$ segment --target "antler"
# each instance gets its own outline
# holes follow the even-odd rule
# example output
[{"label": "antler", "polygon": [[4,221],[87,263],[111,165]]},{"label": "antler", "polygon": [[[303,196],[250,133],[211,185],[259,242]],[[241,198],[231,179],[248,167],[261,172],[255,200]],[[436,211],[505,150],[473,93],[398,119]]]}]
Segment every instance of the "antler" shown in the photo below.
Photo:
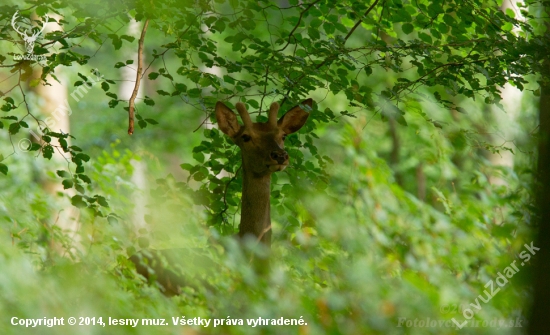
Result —
[{"label": "antler", "polygon": [[16,32],[20,34],[21,35],[25,35],[26,37],[26,31],[24,32],[22,32],[18,29],[16,24],[15,23],[16,20],[18,19],[19,15],[18,11],[16,11],[12,18],[12,26]]},{"label": "antler", "polygon": [[273,102],[270,107],[270,109],[268,115],[268,123],[272,126],[274,127],[277,126],[277,114],[280,106],[279,105],[277,102]]},{"label": "antler", "polygon": [[251,129],[252,127],[252,122],[249,114],[244,104],[240,102],[237,102],[235,106],[239,113],[243,121],[245,128],[247,128]]},{"label": "antler", "polygon": [[34,34],[33,35],[32,37],[36,37],[41,34],[44,30],[49,20],[49,16],[47,15],[45,15],[45,22],[44,20],[42,29]]}]

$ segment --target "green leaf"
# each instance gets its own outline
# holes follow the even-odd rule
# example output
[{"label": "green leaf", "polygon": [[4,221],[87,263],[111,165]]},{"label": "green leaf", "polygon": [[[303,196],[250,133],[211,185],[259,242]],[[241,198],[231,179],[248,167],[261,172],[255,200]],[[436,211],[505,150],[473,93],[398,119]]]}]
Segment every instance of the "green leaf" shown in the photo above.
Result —
[{"label": "green leaf", "polygon": [[41,5],[36,8],[36,14],[39,16],[43,16],[47,14],[49,9],[47,5]]},{"label": "green leaf", "polygon": [[78,153],[76,156],[76,158],[84,161],[87,162],[91,159],[90,158],[87,154],[82,153]]},{"label": "green leaf", "polygon": [[312,28],[319,28],[317,27],[321,26],[322,22],[320,19],[316,18],[312,19],[309,25]]},{"label": "green leaf", "polygon": [[29,84],[30,87],[36,87],[40,84],[41,80],[40,78],[35,78],[37,79],[32,79]]},{"label": "green leaf", "polygon": [[59,143],[61,146],[64,152],[67,152],[68,150],[68,145],[67,141],[63,138],[59,138]]},{"label": "green leaf", "polygon": [[187,94],[192,98],[198,98],[200,96],[201,92],[201,90],[197,88],[194,88],[189,90],[188,89]]},{"label": "green leaf", "polygon": [[109,207],[109,205],[105,198],[102,196],[96,195],[95,197],[97,200],[100,206],[105,207]]},{"label": "green leaf", "polygon": [[200,167],[199,171],[198,171],[193,175],[193,179],[196,181],[200,181],[205,179],[209,175],[208,171],[209,170],[204,167]]},{"label": "green leaf", "polygon": [[120,38],[125,40],[129,42],[133,42],[135,39],[134,37],[127,35],[121,35]]},{"label": "green leaf", "polygon": [[144,103],[149,106],[154,106],[155,104],[154,100],[153,100],[150,98],[146,96],[144,100]]},{"label": "green leaf", "polygon": [[50,145],[49,144],[43,147],[43,157],[47,159],[51,159],[54,152],[54,148]]},{"label": "green leaf", "polygon": [[9,133],[13,135],[18,133],[21,127],[19,123],[18,122],[16,123],[12,123],[9,127]]},{"label": "green leaf", "polygon": [[121,48],[122,44],[122,40],[115,34],[109,34],[107,35],[110,39],[111,37],[112,45],[113,45],[115,50],[119,50]]},{"label": "green leaf", "polygon": [[77,183],[77,184],[74,185],[75,188],[79,193],[84,194],[85,192],[85,190],[82,185],[81,185]]},{"label": "green leaf", "polygon": [[56,173],[59,177],[64,178],[71,178],[71,174],[69,172],[62,170],[57,170]]},{"label": "green leaf", "polygon": [[73,180],[69,179],[64,179],[66,180],[63,180],[62,184],[64,188],[65,189],[69,189],[73,187]]},{"label": "green leaf", "polygon": [[184,164],[180,164],[180,167],[183,169],[188,171],[192,169],[193,167],[193,165],[186,163],[182,163]]},{"label": "green leaf", "polygon": [[425,42],[429,44],[433,43],[432,42],[432,38],[428,34],[420,32],[418,35],[419,38]]},{"label": "green leaf", "polygon": [[79,208],[87,207],[87,203],[82,199],[84,198],[80,195],[76,195],[71,198],[71,204],[76,207]]},{"label": "green leaf", "polygon": [[319,31],[320,30],[311,27],[308,27],[308,33],[310,37],[311,38],[315,40],[321,39],[319,38],[321,37]]},{"label": "green leaf", "polygon": [[8,103],[4,104],[1,108],[2,111],[8,112],[16,108],[17,107],[12,104]]},{"label": "green leaf", "polygon": [[250,99],[251,100],[247,100],[247,102],[252,108],[257,109],[259,108],[259,104],[256,100]]},{"label": "green leaf", "polygon": [[176,82],[175,87],[178,92],[186,92],[187,90],[187,86],[185,84],[181,83],[177,83]]},{"label": "green leaf", "polygon": [[401,26],[402,30],[405,34],[409,34],[413,32],[414,31],[414,27],[413,25],[409,23],[406,23]]},{"label": "green leaf", "polygon": [[335,28],[334,24],[333,24],[329,22],[325,22],[323,25],[323,27],[326,33],[330,35],[334,33],[335,32]]},{"label": "green leaf", "polygon": [[148,118],[143,120],[145,120],[145,121],[153,125],[157,125],[158,123],[157,121],[153,119]]},{"label": "green leaf", "polygon": [[83,181],[88,184],[91,184],[91,180],[87,175],[83,174],[77,174],[77,177]]},{"label": "green leaf", "polygon": [[239,51],[242,49],[242,43],[238,42],[232,44],[232,51],[238,52]]},{"label": "green leaf", "polygon": [[148,248],[150,243],[149,244],[149,239],[147,237],[143,237],[143,236],[138,238],[138,245],[142,248]]},{"label": "green leaf", "polygon": [[28,147],[29,152],[30,151],[36,151],[40,149],[41,147],[42,146],[38,143],[32,143],[29,149]]},{"label": "green leaf", "polygon": [[443,16],[443,20],[447,26],[451,26],[451,27],[455,25],[456,23],[454,18],[450,15],[446,13]]},{"label": "green leaf", "polygon": [[8,171],[8,166],[7,166],[4,164],[0,163],[0,173],[5,174],[3,175],[7,175]]},{"label": "green leaf", "polygon": [[227,75],[225,75],[224,74],[223,79],[226,83],[233,84],[235,84],[235,79],[234,79],[231,77]]},{"label": "green leaf", "polygon": [[195,152],[194,154],[193,152],[193,158],[199,162],[202,163],[204,163],[205,159],[205,157],[203,153],[199,152]]}]

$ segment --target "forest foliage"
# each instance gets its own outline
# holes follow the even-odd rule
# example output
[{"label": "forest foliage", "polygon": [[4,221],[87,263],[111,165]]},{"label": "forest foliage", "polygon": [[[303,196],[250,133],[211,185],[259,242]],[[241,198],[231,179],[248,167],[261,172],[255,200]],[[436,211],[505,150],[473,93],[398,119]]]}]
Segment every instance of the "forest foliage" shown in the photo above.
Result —
[{"label": "forest foliage", "polygon": [[[530,264],[522,253],[529,255],[535,221],[533,183],[536,155],[537,103],[543,60],[549,54],[543,1],[526,1],[511,7],[501,1],[465,0],[278,1],[206,0],[116,1],[10,0],[0,7],[0,144],[0,268],[0,314],[25,318],[60,317],[165,318],[171,326],[154,328],[155,333],[282,333],[315,334],[514,334],[523,332],[530,299]],[[292,164],[285,172],[273,174],[271,208],[274,233],[268,274],[250,265],[250,257],[266,258],[266,251],[256,245],[239,246],[231,237],[238,229],[242,180],[239,149],[215,127],[214,104],[221,100],[232,109],[240,100],[258,121],[266,121],[269,104],[279,101],[282,113],[307,98],[316,101],[305,126],[284,141]],[[210,261],[175,269],[186,274],[190,284],[180,296],[167,298],[137,275],[127,258],[143,248],[183,248]],[[209,327],[172,326],[172,317],[244,320],[245,325]],[[470,305],[515,261],[519,268],[491,299],[476,309]],[[27,49],[13,22],[35,33],[44,24],[54,26],[39,36],[32,51],[40,59],[21,60]],[[57,82],[68,96],[60,108],[46,111],[40,89]],[[95,326],[78,327],[94,334],[151,333],[151,326]],[[141,85],[135,104],[135,129],[128,135],[130,104],[121,87],[135,84],[136,72],[142,70]],[[304,319],[308,326],[246,326],[246,319]],[[1,320],[1,334],[37,333]],[[70,133],[60,131],[55,112],[70,113]],[[73,334],[77,327],[41,328],[40,334]],[[476,312],[461,331],[449,320],[466,321],[464,309]],[[416,327],[416,321],[441,320],[447,326]],[[135,180],[145,168],[146,187]],[[69,220],[77,229],[69,229],[60,221]]]}]

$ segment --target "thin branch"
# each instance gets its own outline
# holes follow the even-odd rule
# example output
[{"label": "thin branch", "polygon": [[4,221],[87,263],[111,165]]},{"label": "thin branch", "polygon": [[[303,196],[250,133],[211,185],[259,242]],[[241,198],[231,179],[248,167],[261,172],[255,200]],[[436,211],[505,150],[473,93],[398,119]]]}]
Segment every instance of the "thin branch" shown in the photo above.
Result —
[{"label": "thin branch", "polygon": [[270,225],[268,226],[262,230],[262,231],[259,235],[257,239],[258,242],[260,242],[265,234],[271,230],[272,226]]},{"label": "thin branch", "polygon": [[[357,27],[361,24],[363,19],[360,19],[352,28],[345,37],[344,40],[345,41],[349,40],[348,39],[353,33]],[[375,0],[375,1],[367,10],[364,14],[363,17],[369,16],[368,15],[372,9],[376,6],[379,1],[380,0]]]},{"label": "thin branch", "polygon": [[[316,70],[320,68],[325,65],[325,64],[331,60],[332,60],[338,56],[331,55],[329,56],[315,67]],[[290,88],[289,88],[280,105],[281,106],[283,106],[287,99],[291,91],[292,87]],[[294,83],[297,83],[303,79],[306,75],[306,73],[305,72],[296,79],[292,81],[294,81]],[[290,86],[294,86],[296,84],[294,84]]]},{"label": "thin branch", "polygon": [[132,135],[134,131],[134,120],[135,100],[137,96],[139,89],[141,78],[141,74],[143,70],[143,48],[144,40],[147,29],[149,23],[149,19],[147,19],[144,24],[139,41],[138,48],[138,67],[136,71],[136,79],[135,86],[129,101],[129,107],[128,111],[129,115],[129,121],[128,134]]},{"label": "thin branch", "polygon": [[193,133],[199,130],[210,118],[211,113],[210,115],[208,112],[206,117],[197,128],[192,131]]},{"label": "thin branch", "polygon": [[[149,68],[150,68],[154,61],[160,57],[164,56],[164,55],[170,50],[174,48],[166,48],[162,53],[155,55],[153,59],[149,64],[145,70],[146,71],[143,71],[142,77],[146,74]],[[188,32],[191,27],[194,27],[190,24],[177,38],[176,40],[178,41],[182,36]],[[199,16],[202,15],[202,11],[200,15],[199,13]]]},{"label": "thin branch", "polygon": [[316,0],[307,6],[300,14],[298,22],[296,24],[290,33],[288,39],[287,44],[283,47],[280,49],[275,51],[283,51],[290,43],[292,37],[294,33],[300,24],[303,16],[310,8],[322,0]]},{"label": "thin branch", "polygon": [[266,68],[265,77],[265,81],[264,88],[260,105],[259,115],[261,115],[263,103],[264,99],[266,95],[266,93],[268,82],[269,69],[269,65],[267,65]]},{"label": "thin branch", "polygon": [[237,177],[242,165],[241,165],[236,171],[233,177],[229,180],[225,186],[224,191],[223,200],[224,204],[224,208],[219,214],[221,217],[223,222],[223,214],[226,213],[229,208],[228,204],[227,203],[227,193],[229,186]]}]

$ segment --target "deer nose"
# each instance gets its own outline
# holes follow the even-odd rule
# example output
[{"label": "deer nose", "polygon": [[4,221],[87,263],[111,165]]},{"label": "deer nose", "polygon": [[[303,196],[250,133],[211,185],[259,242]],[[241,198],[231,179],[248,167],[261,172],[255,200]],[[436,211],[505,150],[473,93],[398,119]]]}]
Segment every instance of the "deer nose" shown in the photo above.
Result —
[{"label": "deer nose", "polygon": [[286,151],[282,150],[277,150],[279,151],[272,151],[270,155],[271,158],[279,164],[284,164],[288,159],[288,155]]}]

